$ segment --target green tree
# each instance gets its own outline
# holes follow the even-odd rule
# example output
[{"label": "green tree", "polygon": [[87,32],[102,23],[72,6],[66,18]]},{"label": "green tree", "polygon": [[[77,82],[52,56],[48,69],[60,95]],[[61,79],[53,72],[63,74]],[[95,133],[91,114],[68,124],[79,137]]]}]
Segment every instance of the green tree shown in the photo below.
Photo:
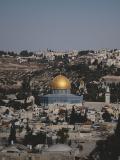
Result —
[{"label": "green tree", "polygon": [[26,50],[24,50],[20,52],[20,56],[23,57],[28,57],[33,55],[33,52],[29,52]]},{"label": "green tree", "polygon": [[15,57],[18,55],[12,51],[13,52],[10,52],[6,53],[10,56]]},{"label": "green tree", "polygon": [[15,123],[13,121],[10,129],[10,134],[8,140],[9,143],[11,143],[11,141],[16,142],[16,130]]},{"label": "green tree", "polygon": [[120,137],[120,113],[119,116],[118,121],[115,131],[115,135],[118,137]]},{"label": "green tree", "polygon": [[68,110],[66,108],[65,115],[65,121],[68,122],[69,121],[68,116]]},{"label": "green tree", "polygon": [[58,140],[59,143],[65,143],[69,137],[68,133],[68,129],[64,128],[61,129],[57,132]]},{"label": "green tree", "polygon": [[76,118],[75,109],[73,105],[72,110],[70,117],[70,124],[75,124]]},{"label": "green tree", "polygon": [[102,118],[103,118],[105,122],[111,122],[112,118],[111,120],[111,115],[110,114],[107,110],[103,113]]},{"label": "green tree", "polygon": [[25,145],[29,144],[33,146],[36,146],[38,144],[45,144],[46,142],[46,133],[41,131],[36,134],[35,133],[34,135],[32,130],[28,132],[27,133],[24,138],[24,143]]}]

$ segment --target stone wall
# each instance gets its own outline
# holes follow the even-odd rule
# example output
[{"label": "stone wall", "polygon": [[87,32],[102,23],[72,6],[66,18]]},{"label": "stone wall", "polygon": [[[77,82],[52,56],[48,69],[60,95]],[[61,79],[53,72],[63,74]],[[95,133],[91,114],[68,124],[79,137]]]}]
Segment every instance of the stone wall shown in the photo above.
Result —
[{"label": "stone wall", "polygon": [[0,160],[74,160],[74,157],[72,156],[67,156],[60,154],[51,154],[47,155],[37,154],[32,154],[30,153],[26,154],[12,153],[0,153]]}]

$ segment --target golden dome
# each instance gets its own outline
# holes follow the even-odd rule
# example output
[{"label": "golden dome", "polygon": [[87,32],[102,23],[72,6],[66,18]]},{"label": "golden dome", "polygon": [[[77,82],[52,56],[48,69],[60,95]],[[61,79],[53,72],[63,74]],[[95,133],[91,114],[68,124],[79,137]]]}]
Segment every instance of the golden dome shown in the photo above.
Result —
[{"label": "golden dome", "polygon": [[52,80],[51,85],[50,85],[52,89],[70,89],[71,88],[71,84],[69,80],[70,79],[68,79],[64,76],[63,75],[59,75],[57,76]]}]

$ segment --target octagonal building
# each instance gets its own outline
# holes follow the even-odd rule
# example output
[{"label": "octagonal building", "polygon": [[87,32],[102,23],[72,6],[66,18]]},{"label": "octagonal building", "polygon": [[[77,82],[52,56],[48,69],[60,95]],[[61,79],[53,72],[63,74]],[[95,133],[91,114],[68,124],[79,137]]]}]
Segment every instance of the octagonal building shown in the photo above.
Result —
[{"label": "octagonal building", "polygon": [[72,94],[71,93],[71,84],[69,80],[69,79],[62,75],[59,75],[57,76],[51,81],[50,86],[51,90],[51,94],[43,95],[45,96],[40,96],[40,103],[44,106],[48,106],[52,104],[75,104],[82,105],[83,100],[83,96],[82,95],[80,96]]}]

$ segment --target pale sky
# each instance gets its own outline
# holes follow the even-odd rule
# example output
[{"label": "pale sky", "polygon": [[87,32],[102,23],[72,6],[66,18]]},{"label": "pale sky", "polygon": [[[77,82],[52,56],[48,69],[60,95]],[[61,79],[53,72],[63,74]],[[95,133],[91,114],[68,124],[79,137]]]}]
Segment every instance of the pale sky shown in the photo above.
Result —
[{"label": "pale sky", "polygon": [[85,49],[116,48],[120,48],[120,0],[0,0],[0,50],[6,50],[20,51],[24,49],[35,51],[37,51],[40,49],[47,49],[45,48],[60,50],[69,50],[74,49],[78,50]]}]

